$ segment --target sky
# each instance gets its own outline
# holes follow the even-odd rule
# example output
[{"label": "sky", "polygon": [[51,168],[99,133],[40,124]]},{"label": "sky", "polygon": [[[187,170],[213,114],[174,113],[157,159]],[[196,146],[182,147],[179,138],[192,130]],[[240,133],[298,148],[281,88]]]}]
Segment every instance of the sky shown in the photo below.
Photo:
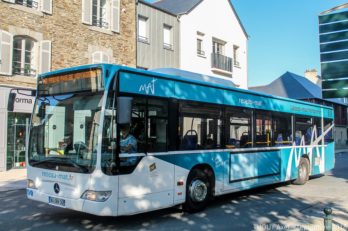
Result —
[{"label": "sky", "polygon": [[[288,71],[303,76],[305,71],[309,69],[316,69],[321,76],[320,64],[319,37],[318,15],[324,11],[348,2],[348,0],[231,0],[233,5],[249,36],[248,47],[248,86],[254,86],[267,85]],[[155,0],[147,0],[152,3]]]},{"label": "sky", "polygon": [[320,59],[319,46],[318,15],[322,12],[331,8],[348,2],[347,0],[232,0],[232,3],[246,30],[249,36],[248,47],[248,82],[249,86],[267,85],[287,71],[303,76],[306,69],[317,69],[320,76]]}]

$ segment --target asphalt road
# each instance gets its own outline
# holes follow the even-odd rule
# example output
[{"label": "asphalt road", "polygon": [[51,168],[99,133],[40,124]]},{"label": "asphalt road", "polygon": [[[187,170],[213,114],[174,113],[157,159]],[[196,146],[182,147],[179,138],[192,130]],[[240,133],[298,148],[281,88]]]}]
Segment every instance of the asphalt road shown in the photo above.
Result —
[{"label": "asphalt road", "polygon": [[348,208],[348,201],[346,197],[348,190],[348,153],[336,154],[336,167],[324,176],[315,177],[303,186],[287,184],[281,184],[229,195],[216,198],[205,211],[195,214],[182,213],[180,209],[173,208],[127,217],[99,217],[87,214],[59,208],[26,199],[25,190],[8,191],[0,193],[0,230],[12,231],[19,230],[29,231],[34,230],[141,230],[178,230],[182,231],[187,230],[294,230],[323,230],[323,215],[322,208],[327,207],[334,208],[334,224],[342,230],[348,230]]}]

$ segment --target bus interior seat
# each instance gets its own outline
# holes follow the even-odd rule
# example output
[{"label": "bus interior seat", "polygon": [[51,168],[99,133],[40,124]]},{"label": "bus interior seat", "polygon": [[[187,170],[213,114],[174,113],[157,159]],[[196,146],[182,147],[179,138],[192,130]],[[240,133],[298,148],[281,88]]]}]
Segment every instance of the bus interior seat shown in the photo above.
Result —
[{"label": "bus interior seat", "polygon": [[198,135],[196,131],[194,130],[188,130],[184,136],[183,138],[182,145],[184,150],[193,150],[197,149]]},{"label": "bus interior seat", "polygon": [[300,145],[301,141],[301,138],[296,136],[295,139],[295,143],[296,145]]},{"label": "bus interior seat", "polygon": [[277,147],[284,146],[283,143],[283,136],[280,132],[277,136],[276,142],[277,142],[275,146]]},{"label": "bus interior seat", "polygon": [[248,144],[249,140],[249,134],[247,133],[243,133],[240,139],[240,147],[246,147],[250,144]]}]

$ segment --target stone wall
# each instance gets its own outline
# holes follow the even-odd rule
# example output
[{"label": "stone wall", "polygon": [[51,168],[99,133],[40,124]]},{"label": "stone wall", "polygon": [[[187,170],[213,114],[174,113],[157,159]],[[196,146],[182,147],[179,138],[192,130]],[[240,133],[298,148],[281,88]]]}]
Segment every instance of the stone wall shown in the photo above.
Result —
[{"label": "stone wall", "polygon": [[[110,62],[135,67],[136,63],[136,47],[135,38],[136,34],[135,5],[135,0],[121,0],[120,9],[120,32],[116,33],[109,30],[101,29],[88,25],[82,24],[82,0],[65,0],[53,1],[53,10],[52,15],[48,14],[26,7],[5,2],[0,0],[0,29],[12,33],[29,35],[35,39],[48,40],[52,41],[51,60],[51,70],[86,64],[91,62],[91,50],[99,49],[112,55]],[[36,82],[36,78],[21,76],[0,76],[0,85],[35,87]]]}]

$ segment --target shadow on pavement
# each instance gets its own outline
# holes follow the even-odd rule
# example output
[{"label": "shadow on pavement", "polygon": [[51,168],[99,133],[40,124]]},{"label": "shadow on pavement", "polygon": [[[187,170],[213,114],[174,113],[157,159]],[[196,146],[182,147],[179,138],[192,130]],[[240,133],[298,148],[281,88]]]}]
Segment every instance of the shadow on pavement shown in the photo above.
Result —
[{"label": "shadow on pavement", "polygon": [[[184,213],[176,207],[132,216],[120,217],[100,217],[70,210],[62,209],[26,199],[26,190],[7,191],[0,194],[0,230],[22,230],[26,231],[37,230],[65,230],[69,231],[78,230],[167,230],[241,230],[311,230],[310,225],[314,223],[314,219],[322,221],[323,216],[322,207],[337,207],[335,217],[344,221],[348,220],[348,211],[332,200],[328,202],[308,202],[308,198],[296,197],[287,191],[288,188],[300,195],[303,186],[292,186],[285,183],[227,195],[215,198],[205,211],[194,214]],[[347,163],[348,155],[338,154],[336,158],[336,166],[327,177],[348,179]],[[322,184],[321,180],[325,178],[312,177],[313,184]],[[307,224],[309,225],[299,227],[295,225]],[[311,215],[304,217],[304,213]],[[287,226],[294,223],[295,226]]]},{"label": "shadow on pavement", "polygon": [[[300,199],[295,199],[275,188],[286,184],[282,184],[271,187],[264,187],[240,193],[236,193],[216,198],[205,211],[194,214],[183,213],[180,209],[171,208],[138,215],[123,217],[100,217],[79,212],[54,207],[38,202],[27,200],[25,197],[25,190],[9,191],[1,194],[0,199],[2,205],[0,209],[0,226],[6,230],[72,230],[166,230],[224,230],[231,228],[238,230],[252,230],[256,229],[263,230],[269,225],[281,227],[287,225],[287,220],[293,218],[304,222],[310,224],[312,220],[303,220],[301,211],[313,206]],[[322,211],[314,215],[322,218]]]}]

